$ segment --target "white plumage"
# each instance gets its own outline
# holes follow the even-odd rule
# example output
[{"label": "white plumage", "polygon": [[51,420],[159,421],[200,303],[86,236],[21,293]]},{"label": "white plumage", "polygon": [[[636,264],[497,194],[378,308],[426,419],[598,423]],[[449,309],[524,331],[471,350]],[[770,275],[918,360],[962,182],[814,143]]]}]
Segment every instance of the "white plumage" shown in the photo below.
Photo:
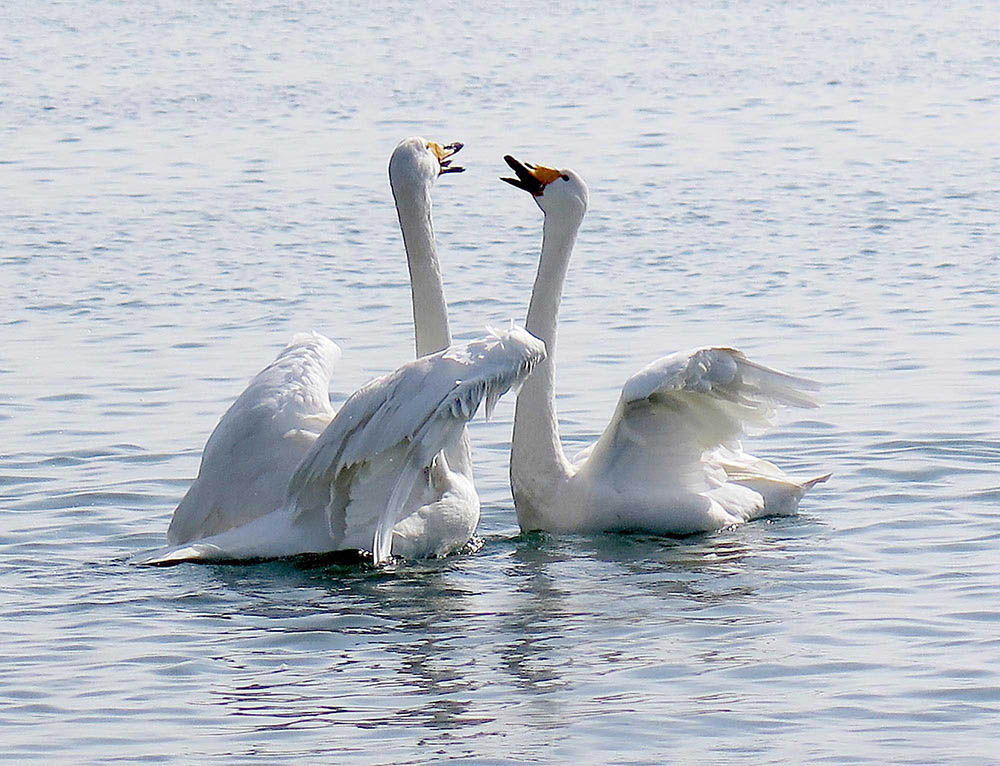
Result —
[{"label": "white plumage", "polygon": [[773,465],[744,453],[738,440],[747,430],[768,425],[775,405],[814,407],[815,382],[775,370],[752,361],[735,349],[720,347],[700,348],[663,357],[639,371],[625,383],[615,412],[601,437],[571,461],[565,456],[560,439],[554,397],[554,362],[558,308],[569,258],[589,201],[587,186],[575,172],[523,164],[510,157],[505,158],[518,177],[503,180],[530,192],[545,215],[542,251],[525,327],[546,343],[548,357],[524,386],[517,399],[511,459],[511,483],[521,529],[566,532],[625,531],[683,534],[720,528],[766,515],[794,513],[804,492],[827,476],[796,482]]},{"label": "white plumage", "polygon": [[[378,518],[373,552],[377,561],[388,557],[391,547],[409,557],[437,554],[465,543],[473,532],[461,507],[475,491],[467,476],[451,470],[444,447],[460,439],[464,426],[484,401],[488,416],[500,395],[524,380],[545,354],[544,345],[519,327],[492,333],[489,337],[424,357],[370,383],[353,395],[299,466],[288,488],[299,518],[325,513],[331,537],[338,548],[367,548],[371,519]],[[435,535],[419,534],[430,524],[440,529]],[[407,526],[398,529],[397,524],[415,513],[417,517]],[[427,472],[423,481],[417,481],[420,472]]]},{"label": "white plumage", "polygon": [[345,550],[371,551],[377,564],[393,554],[411,557],[442,555],[464,544],[475,530],[465,509],[475,498],[475,490],[468,478],[450,467],[445,450],[463,437],[465,425],[485,401],[488,410],[505,391],[520,384],[545,356],[544,345],[521,328],[513,328],[415,360],[367,384],[348,399],[326,429],[315,440],[291,478],[283,502],[264,515],[240,526],[151,554],[141,563],[164,564],[195,560],[240,560]]},{"label": "white plumage", "polygon": [[[225,414],[206,445],[199,474],[175,512],[167,535],[171,548],[147,558],[150,564],[190,559],[262,557],[352,547],[376,551],[378,561],[393,551],[401,555],[442,554],[467,542],[479,522],[479,502],[473,481],[469,442],[464,426],[484,396],[488,403],[528,370],[535,347],[523,346],[524,336],[515,332],[493,338],[512,353],[506,370],[501,352],[474,345],[452,348],[432,362],[422,359],[366,386],[350,402],[369,401],[384,396],[365,429],[343,434],[335,429],[320,439],[319,452],[308,452],[335,415],[327,391],[340,350],[333,342],[317,334],[296,337],[271,365],[259,374]],[[463,170],[450,163],[462,144],[443,146],[418,137],[401,140],[390,158],[389,175],[409,266],[417,353],[422,357],[450,346],[451,337],[431,218],[431,189],[439,175]],[[319,521],[315,503],[323,482],[301,470],[297,475],[302,496],[314,503],[309,514],[296,504],[295,513],[278,513],[290,508],[289,482],[304,457],[315,467],[321,453],[330,458],[343,448],[339,466],[327,466],[328,491],[348,492],[343,520],[329,519],[344,529],[310,528]],[[412,381],[456,366],[458,357],[469,389],[447,395],[438,389],[418,390]],[[402,497],[414,474],[428,469],[425,490]],[[384,503],[394,504],[394,513],[404,520],[397,536],[382,511]],[[452,409],[450,420],[436,416],[435,391]],[[435,422],[438,429],[419,433],[407,427],[410,423]],[[353,403],[344,417],[361,416]],[[398,492],[386,493],[387,482]]]},{"label": "white plumage", "polygon": [[223,416],[210,437],[204,449],[198,475],[174,513],[166,537],[170,544],[177,545],[221,532],[263,516],[283,504],[289,478],[316,438],[330,422],[335,414],[328,393],[334,368],[341,356],[340,347],[319,333],[297,335],[272,363],[256,376]]}]

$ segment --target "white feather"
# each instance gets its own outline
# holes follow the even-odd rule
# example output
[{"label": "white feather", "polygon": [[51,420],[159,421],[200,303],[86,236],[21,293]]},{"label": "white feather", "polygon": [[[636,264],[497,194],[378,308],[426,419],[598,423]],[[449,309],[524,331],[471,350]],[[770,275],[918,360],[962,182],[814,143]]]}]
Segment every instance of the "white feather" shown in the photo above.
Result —
[{"label": "white feather", "polygon": [[[461,435],[461,427],[476,413],[482,402],[492,402],[527,376],[544,355],[544,345],[519,327],[422,358],[366,385],[349,399],[303,461],[290,482],[288,504],[300,516],[326,514],[333,544],[339,547],[358,547],[370,551],[373,542],[348,537],[348,531],[359,528],[353,516],[369,516],[372,507],[381,509],[377,528],[383,530],[377,561],[385,557],[385,531],[422,507],[420,499],[411,502],[417,476],[424,470],[430,471],[433,458]],[[363,477],[364,495],[351,489]],[[449,489],[460,493],[467,488],[455,485]],[[365,498],[356,507],[354,497]],[[386,477],[381,481],[372,481],[374,476]]]},{"label": "white feather", "polygon": [[329,399],[328,391],[334,368],[341,356],[340,347],[316,332],[297,335],[272,363],[257,375],[222,417],[206,444],[197,477],[175,511],[167,535],[168,542],[177,545],[217,534],[267,514],[283,501],[289,478],[316,438],[331,421],[335,413]]},{"label": "white feather", "polygon": [[554,346],[561,293],[569,258],[589,201],[588,187],[572,169],[543,174],[512,159],[507,160],[519,177],[511,182],[529,191],[545,214],[542,251],[528,313],[527,328],[548,344],[550,355],[518,395],[511,459],[511,482],[521,529],[578,532],[637,529],[673,535],[715,529],[765,515],[794,512],[803,493],[826,476],[804,481],[792,480],[773,465],[744,454],[738,440],[749,431],[769,424],[775,405],[814,407],[817,383],[752,362],[737,349],[708,347],[668,355],[641,369],[626,382],[612,418],[599,440],[578,454],[572,464],[565,456],[559,436],[554,394]]},{"label": "white feather", "polygon": [[[167,540],[176,546],[209,539],[235,529],[228,554],[236,550],[272,551],[268,537],[280,541],[295,537],[272,518],[267,523],[255,524],[284,502],[291,474],[334,415],[327,396],[331,368],[341,352],[329,341],[316,335],[296,337],[275,363],[259,374],[223,418],[206,447],[199,476],[174,514]],[[431,190],[440,173],[455,169],[448,158],[462,145],[439,146],[417,136],[401,140],[389,161],[389,177],[409,265],[417,354],[424,355],[451,346],[447,311],[431,218]],[[445,453],[435,460],[435,470],[421,497],[424,502],[416,516],[421,521],[405,525],[410,544],[399,546],[402,553],[422,549],[418,541],[425,535],[438,542],[436,553],[448,552],[442,529],[471,536],[479,520],[479,503],[473,484],[469,439],[463,428],[456,439],[446,440]],[[365,536],[356,529],[371,530],[368,520],[377,518],[386,495],[382,486],[397,469],[391,464],[386,471],[372,465],[357,465],[348,484],[333,489],[347,493],[354,508],[371,507],[352,516],[353,527],[339,530],[340,537]],[[377,427],[373,439],[352,445],[363,453],[388,447],[379,441]],[[188,549],[193,558],[208,558],[214,544],[199,544]],[[460,400],[453,405],[469,416],[469,403]],[[495,402],[495,391],[487,396],[487,410]],[[397,406],[406,407],[407,401],[401,392]],[[392,420],[391,405],[380,415]],[[266,537],[252,540],[250,532]]]},{"label": "white feather", "polygon": [[[286,497],[272,512],[241,527],[150,555],[142,563],[158,564],[189,560],[226,560],[282,556],[349,549],[372,551],[377,564],[398,548],[411,556],[432,555],[463,545],[472,534],[464,507],[478,501],[470,481],[447,465],[446,451],[464,437],[464,427],[484,401],[494,400],[525,378],[545,356],[544,345],[519,327],[423,357],[367,384],[349,398],[303,459],[288,484]],[[396,526],[415,514],[423,517],[420,523]]]}]

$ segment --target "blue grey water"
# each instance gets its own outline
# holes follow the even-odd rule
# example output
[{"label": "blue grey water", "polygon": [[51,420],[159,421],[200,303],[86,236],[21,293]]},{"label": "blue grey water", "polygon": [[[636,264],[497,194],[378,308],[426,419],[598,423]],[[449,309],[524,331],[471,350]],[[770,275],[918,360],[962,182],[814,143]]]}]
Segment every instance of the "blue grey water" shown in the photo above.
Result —
[{"label": "blue grey water", "polygon": [[[727,2],[508,4],[499,12],[448,1],[412,7],[356,3],[116,2],[34,3],[12,0],[0,6],[0,328],[0,759],[15,761],[412,764],[464,759],[469,763],[995,763],[1000,706],[1000,45],[998,4]],[[523,317],[539,248],[541,215],[527,196],[499,182],[502,154],[578,170],[591,184],[591,203],[566,284],[558,358],[559,409],[569,452],[600,434],[625,378],[662,353],[704,343],[733,344],[760,361],[825,381],[822,410],[789,412],[748,446],[797,475],[835,474],[805,499],[800,515],[689,538],[519,535],[506,475],[513,400],[471,427],[483,506],[480,551],[376,572],[290,563],[145,569],[128,564],[130,554],[162,545],[170,514],[196,472],[203,443],[226,406],[296,331],[316,328],[345,349],[332,394],[336,400],[413,356],[407,276],[385,169],[394,143],[410,134],[464,143],[465,174],[439,180],[434,214],[457,338]]]}]

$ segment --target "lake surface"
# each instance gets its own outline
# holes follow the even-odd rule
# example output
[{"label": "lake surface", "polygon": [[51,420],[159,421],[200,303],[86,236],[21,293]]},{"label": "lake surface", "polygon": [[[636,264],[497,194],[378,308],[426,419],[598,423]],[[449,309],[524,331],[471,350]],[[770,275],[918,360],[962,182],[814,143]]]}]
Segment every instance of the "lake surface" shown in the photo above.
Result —
[{"label": "lake surface", "polygon": [[[489,13],[453,2],[411,9],[343,3],[12,3],[0,28],[0,435],[0,758],[4,761],[421,764],[463,759],[468,763],[995,763],[1000,709],[1000,42],[1000,5],[785,3],[556,4],[539,13],[523,2]],[[736,345],[756,360],[825,381],[823,409],[789,413],[747,446],[797,475],[835,474],[805,498],[800,515],[691,538],[519,536],[506,474],[513,398],[471,428],[483,508],[480,551],[376,572],[296,563],[144,569],[127,563],[132,553],[161,546],[171,514],[197,470],[202,445],[230,401],[297,331],[316,328],[345,349],[332,394],[335,401],[413,356],[407,275],[385,170],[395,142],[411,134],[464,143],[465,174],[439,180],[434,214],[457,338],[523,317],[536,262],[542,216],[526,195],[500,183],[503,154],[577,170],[590,182],[591,199],[563,298],[558,381],[562,432],[570,454],[601,432],[627,376],[661,354],[705,342]]]}]

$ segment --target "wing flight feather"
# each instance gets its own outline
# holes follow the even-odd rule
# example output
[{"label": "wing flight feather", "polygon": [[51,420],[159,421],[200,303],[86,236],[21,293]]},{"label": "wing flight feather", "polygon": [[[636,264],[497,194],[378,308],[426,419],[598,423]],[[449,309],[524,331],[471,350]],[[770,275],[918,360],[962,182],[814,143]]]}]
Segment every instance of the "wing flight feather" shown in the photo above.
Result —
[{"label": "wing flight feather", "polygon": [[681,483],[694,488],[704,480],[701,458],[705,451],[736,442],[749,430],[770,424],[775,406],[818,407],[812,393],[820,388],[817,382],[783,372],[752,361],[734,348],[704,347],[660,358],[633,375],[625,384],[615,413],[600,439],[577,466],[582,470],[617,477],[623,487],[627,483],[677,485]]},{"label": "wing flight feather", "polygon": [[[336,546],[372,549],[377,562],[389,556],[393,526],[415,509],[409,501],[420,476],[451,439],[459,438],[465,424],[485,401],[488,413],[501,395],[522,381],[544,357],[544,344],[519,327],[502,332],[492,332],[488,337],[417,359],[392,373],[372,381],[349,398],[297,468],[289,484],[287,502],[299,518],[323,513]],[[357,524],[356,516],[367,516],[378,514],[374,533],[370,523]],[[368,530],[368,540],[350,539],[350,530]]]}]

